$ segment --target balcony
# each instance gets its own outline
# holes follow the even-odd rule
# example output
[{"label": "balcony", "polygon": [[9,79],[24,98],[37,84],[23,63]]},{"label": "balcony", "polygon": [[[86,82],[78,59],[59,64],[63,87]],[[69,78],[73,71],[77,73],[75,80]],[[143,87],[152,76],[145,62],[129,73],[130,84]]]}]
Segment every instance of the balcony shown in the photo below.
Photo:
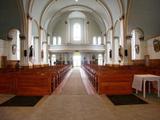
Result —
[{"label": "balcony", "polygon": [[105,50],[105,46],[103,45],[93,45],[79,44],[81,45],[73,44],[68,44],[66,45],[49,45],[49,52],[55,52],[53,53],[62,52],[72,52],[76,51],[83,52],[104,52]]}]

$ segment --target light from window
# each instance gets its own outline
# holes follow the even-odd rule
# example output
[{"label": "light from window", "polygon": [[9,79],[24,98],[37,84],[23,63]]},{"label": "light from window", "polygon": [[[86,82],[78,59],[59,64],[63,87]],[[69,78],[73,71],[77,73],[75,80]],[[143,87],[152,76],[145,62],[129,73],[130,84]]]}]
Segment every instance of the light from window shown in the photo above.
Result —
[{"label": "light from window", "polygon": [[98,57],[98,65],[103,65],[103,58],[102,54],[99,54]]},{"label": "light from window", "polygon": [[98,37],[98,45],[101,45],[101,37]]},{"label": "light from window", "polygon": [[132,59],[135,59],[136,57],[135,47],[136,41],[136,32],[135,29],[132,33],[132,40],[131,38],[132,45],[131,43],[132,47],[131,45],[132,49]]},{"label": "light from window", "polygon": [[95,35],[93,38],[93,45],[96,45],[97,43]]},{"label": "light from window", "polygon": [[61,37],[59,35],[58,40],[58,45],[61,45]]},{"label": "light from window", "polygon": [[51,65],[55,65],[56,63],[56,55],[54,54],[52,54],[51,61]]},{"label": "light from window", "polygon": [[53,45],[56,45],[57,44],[55,35],[53,38]]},{"label": "light from window", "polygon": [[79,23],[75,23],[73,26],[73,40],[78,41],[82,40],[81,39],[81,25]]}]

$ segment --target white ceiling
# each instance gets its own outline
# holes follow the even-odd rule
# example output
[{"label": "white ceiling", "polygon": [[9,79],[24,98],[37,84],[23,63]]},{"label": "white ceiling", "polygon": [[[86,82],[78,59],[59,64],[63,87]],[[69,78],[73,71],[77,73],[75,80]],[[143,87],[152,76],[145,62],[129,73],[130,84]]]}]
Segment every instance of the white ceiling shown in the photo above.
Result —
[{"label": "white ceiling", "polygon": [[[78,2],[75,2],[75,0],[30,0],[30,4],[28,8],[29,14],[32,18],[36,20],[39,24],[41,26],[47,30],[48,28],[48,26],[53,26],[50,24],[54,24],[55,18],[58,19],[60,19],[63,14],[67,14],[69,12],[76,11],[74,10],[82,11],[87,14],[84,15],[89,15],[95,18],[95,20],[99,25],[102,24],[100,27],[104,31],[110,28],[114,25],[115,21],[119,19],[123,14],[122,1],[120,0],[78,0]],[[27,0],[23,0],[25,5]]]}]

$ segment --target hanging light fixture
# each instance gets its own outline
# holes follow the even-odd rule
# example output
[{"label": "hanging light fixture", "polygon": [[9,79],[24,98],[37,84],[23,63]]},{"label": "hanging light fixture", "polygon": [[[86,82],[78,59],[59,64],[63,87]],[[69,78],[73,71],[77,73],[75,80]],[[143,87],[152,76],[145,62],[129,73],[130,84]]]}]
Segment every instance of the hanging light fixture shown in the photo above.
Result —
[{"label": "hanging light fixture", "polygon": [[78,0],[74,0],[77,2],[78,2]]}]

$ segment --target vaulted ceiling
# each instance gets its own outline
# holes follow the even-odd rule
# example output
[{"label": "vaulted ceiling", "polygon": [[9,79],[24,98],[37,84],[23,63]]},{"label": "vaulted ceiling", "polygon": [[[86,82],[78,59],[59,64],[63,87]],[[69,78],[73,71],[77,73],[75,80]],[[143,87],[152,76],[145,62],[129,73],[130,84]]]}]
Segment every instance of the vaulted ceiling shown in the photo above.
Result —
[{"label": "vaulted ceiling", "polygon": [[[30,5],[28,9],[26,9],[26,13],[28,12],[27,10],[29,10],[29,15],[35,19],[40,25],[46,29],[47,29],[48,25],[51,26],[52,26],[52,22],[53,24],[56,19],[61,19],[61,15],[62,17],[63,15],[73,11],[79,11],[83,12],[87,15],[93,16],[95,18],[99,25],[101,24],[101,29],[105,31],[105,30],[110,28],[111,27],[112,27],[116,20],[120,18],[123,14],[124,13],[123,8],[123,2],[120,0],[78,0],[78,2],[77,2],[74,0],[34,0],[30,2]],[[26,3],[28,2],[23,2]],[[27,0],[23,0],[25,1]]]},{"label": "vaulted ceiling", "polygon": [[22,32],[24,32],[25,17],[23,16],[29,16],[34,19],[33,20],[37,22],[37,24],[47,30],[52,30],[51,28],[55,25],[57,20],[58,22],[64,16],[68,14],[73,11],[80,11],[84,13],[85,15],[93,18],[101,28],[102,32],[106,31],[113,26],[120,17],[124,15],[127,19],[128,31],[130,34],[130,31],[136,27],[141,27],[141,29],[143,29],[146,36],[155,35],[159,35],[160,33],[160,16],[158,15],[158,11],[160,11],[160,7],[158,5],[160,4],[160,0],[78,0],[78,3],[74,0],[1,0],[0,3],[0,17],[1,15],[0,24],[0,38],[4,39],[6,38],[5,36],[9,30],[9,29],[13,28],[17,28],[18,29]]}]

